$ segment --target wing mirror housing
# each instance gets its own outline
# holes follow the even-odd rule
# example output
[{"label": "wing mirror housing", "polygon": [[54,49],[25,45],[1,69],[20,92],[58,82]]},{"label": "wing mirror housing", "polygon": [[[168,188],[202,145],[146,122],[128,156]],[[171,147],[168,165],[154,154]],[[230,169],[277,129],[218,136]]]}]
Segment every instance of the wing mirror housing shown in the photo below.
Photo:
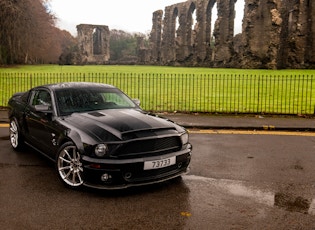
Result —
[{"label": "wing mirror housing", "polygon": [[133,102],[138,106],[140,106],[140,99],[132,99]]},{"label": "wing mirror housing", "polygon": [[51,106],[50,105],[46,105],[40,104],[42,105],[35,105],[35,111],[40,112],[46,113],[47,114],[51,114],[52,112]]}]

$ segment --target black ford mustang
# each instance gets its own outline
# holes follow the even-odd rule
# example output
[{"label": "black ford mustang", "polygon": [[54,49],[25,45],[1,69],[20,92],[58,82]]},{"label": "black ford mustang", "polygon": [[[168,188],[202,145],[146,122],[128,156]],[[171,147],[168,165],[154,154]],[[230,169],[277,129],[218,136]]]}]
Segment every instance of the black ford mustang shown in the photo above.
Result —
[{"label": "black ford mustang", "polygon": [[24,145],[27,144],[55,162],[57,174],[65,185],[74,188],[84,186],[107,189],[117,189],[160,182],[180,176],[188,172],[192,147],[189,142],[187,130],[170,121],[145,112],[132,100],[116,87],[104,84],[92,83],[72,82],[47,85],[36,87],[26,92],[14,94],[9,101],[10,137],[12,147],[16,150],[23,150]]}]

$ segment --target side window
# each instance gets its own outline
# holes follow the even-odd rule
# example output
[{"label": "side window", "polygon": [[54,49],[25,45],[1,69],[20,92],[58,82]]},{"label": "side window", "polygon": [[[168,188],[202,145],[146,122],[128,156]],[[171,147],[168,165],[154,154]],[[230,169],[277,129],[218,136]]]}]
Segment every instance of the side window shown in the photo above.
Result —
[{"label": "side window", "polygon": [[30,103],[32,106],[39,105],[47,105],[51,106],[51,97],[49,92],[45,90],[38,90],[33,92],[32,97]]}]

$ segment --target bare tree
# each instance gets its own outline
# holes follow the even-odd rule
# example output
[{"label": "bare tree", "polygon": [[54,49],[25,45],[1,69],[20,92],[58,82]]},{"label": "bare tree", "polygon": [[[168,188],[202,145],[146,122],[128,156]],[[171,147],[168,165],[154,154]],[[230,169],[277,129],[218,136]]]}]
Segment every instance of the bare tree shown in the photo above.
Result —
[{"label": "bare tree", "polygon": [[55,18],[53,14],[51,14],[46,6],[49,0],[0,0],[0,64],[51,63],[56,63],[62,51],[62,43],[63,32],[55,27]]}]

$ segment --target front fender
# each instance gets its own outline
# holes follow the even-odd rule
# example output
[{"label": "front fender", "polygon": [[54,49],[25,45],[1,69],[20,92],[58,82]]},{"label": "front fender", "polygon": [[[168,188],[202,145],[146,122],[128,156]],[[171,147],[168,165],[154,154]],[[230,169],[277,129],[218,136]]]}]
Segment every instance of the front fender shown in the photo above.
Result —
[{"label": "front fender", "polygon": [[67,139],[69,139],[75,144],[77,148],[80,153],[80,154],[84,153],[84,149],[82,141],[80,136],[79,133],[73,130],[68,130],[67,132],[66,130],[66,135]]},{"label": "front fender", "polygon": [[86,154],[84,148],[85,144],[92,145],[96,144],[96,142],[92,139],[83,133],[81,133],[75,130],[68,130],[67,133],[67,139],[69,139],[74,142],[80,154]]}]

